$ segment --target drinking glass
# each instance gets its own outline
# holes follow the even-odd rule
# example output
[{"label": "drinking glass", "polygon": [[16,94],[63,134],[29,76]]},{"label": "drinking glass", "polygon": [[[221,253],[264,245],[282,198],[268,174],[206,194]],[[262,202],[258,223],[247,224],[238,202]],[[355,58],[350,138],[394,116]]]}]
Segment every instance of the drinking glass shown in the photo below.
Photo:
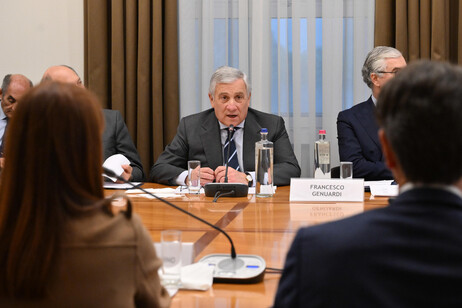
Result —
[{"label": "drinking glass", "polygon": [[190,160],[192,161],[188,161],[188,185],[189,193],[192,194],[199,194],[200,192],[201,185],[200,184],[200,173],[201,165],[200,161],[196,160]]}]

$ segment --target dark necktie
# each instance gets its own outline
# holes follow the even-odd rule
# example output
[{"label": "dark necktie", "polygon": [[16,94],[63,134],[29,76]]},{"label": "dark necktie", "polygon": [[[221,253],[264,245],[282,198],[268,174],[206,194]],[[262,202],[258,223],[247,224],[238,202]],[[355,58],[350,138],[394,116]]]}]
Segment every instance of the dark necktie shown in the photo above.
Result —
[{"label": "dark necktie", "polygon": [[[229,133],[224,146],[224,157],[223,161],[225,162],[228,154],[228,147],[229,149],[229,153],[228,166],[238,171],[240,169],[237,155],[237,151],[236,146],[234,140],[234,134],[237,129],[239,129],[239,127],[235,127],[233,132]],[[228,130],[228,128],[225,129]]]}]

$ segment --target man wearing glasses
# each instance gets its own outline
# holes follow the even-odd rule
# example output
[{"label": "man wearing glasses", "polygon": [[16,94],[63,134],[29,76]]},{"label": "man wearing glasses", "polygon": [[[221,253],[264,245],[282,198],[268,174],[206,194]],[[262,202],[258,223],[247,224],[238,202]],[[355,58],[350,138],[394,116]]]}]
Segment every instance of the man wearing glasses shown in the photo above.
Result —
[{"label": "man wearing glasses", "polygon": [[372,94],[367,101],[358,104],[347,110],[338,113],[337,124],[338,141],[340,161],[348,161],[353,162],[353,176],[356,178],[363,178],[366,180],[380,180],[393,179],[392,173],[386,166],[384,162],[384,158],[378,136],[378,127],[375,116],[376,103],[381,90],[387,81],[394,77],[397,72],[406,66],[406,62],[400,51],[392,47],[378,46],[369,52],[364,63],[362,70],[363,81],[372,89]]}]

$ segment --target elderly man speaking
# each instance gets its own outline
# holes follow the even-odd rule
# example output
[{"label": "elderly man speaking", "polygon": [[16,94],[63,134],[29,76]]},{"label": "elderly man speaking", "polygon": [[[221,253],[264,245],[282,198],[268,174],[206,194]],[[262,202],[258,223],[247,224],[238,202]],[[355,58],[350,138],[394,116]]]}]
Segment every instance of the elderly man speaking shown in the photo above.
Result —
[{"label": "elderly man speaking", "polygon": [[229,167],[228,174],[229,182],[247,184],[251,187],[254,182],[255,160],[255,142],[260,141],[260,132],[262,128],[268,128],[268,139],[274,143],[274,185],[288,185],[291,177],[300,177],[300,169],[287,134],[283,119],[278,116],[258,111],[249,107],[251,95],[250,85],[247,76],[241,71],[235,68],[223,66],[216,70],[211,79],[209,90],[209,97],[212,108],[202,112],[181,119],[176,135],[151,169],[150,179],[156,182],[172,185],[184,185],[187,177],[187,161],[192,160],[201,160],[201,185],[212,182],[224,182],[225,170],[225,165],[223,152],[229,126],[232,125],[236,128],[234,137],[237,159],[234,167]]}]

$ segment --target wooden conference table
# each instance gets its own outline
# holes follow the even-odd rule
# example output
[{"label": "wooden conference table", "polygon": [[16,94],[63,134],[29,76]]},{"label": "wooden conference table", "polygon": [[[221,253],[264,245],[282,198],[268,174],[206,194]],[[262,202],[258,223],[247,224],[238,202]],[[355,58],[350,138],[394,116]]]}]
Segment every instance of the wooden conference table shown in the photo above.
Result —
[{"label": "wooden conference table", "polygon": [[[388,204],[388,198],[376,198],[372,200],[369,193],[365,193],[365,201],[361,203],[333,203],[289,202],[290,186],[277,188],[276,194],[270,198],[257,198],[253,195],[241,198],[221,198],[214,204],[212,198],[201,195],[191,195],[186,193],[176,198],[168,198],[171,202],[224,229],[233,240],[237,254],[255,254],[264,258],[268,267],[282,269],[287,252],[299,227],[313,225],[342,218],[375,208],[384,207]],[[157,200],[133,197],[134,211],[140,215],[154,242],[160,242],[160,231],[167,229],[177,229],[182,231],[183,242],[194,242],[195,261],[211,253],[230,253],[230,244],[223,234]],[[280,277],[279,273],[266,273],[263,282],[249,285],[241,284],[215,284],[207,291],[197,291],[181,290],[173,297],[171,307],[268,307],[272,305]],[[168,187],[159,184],[145,183],[142,188],[157,188]],[[113,194],[115,190],[106,190],[107,195]]]}]

